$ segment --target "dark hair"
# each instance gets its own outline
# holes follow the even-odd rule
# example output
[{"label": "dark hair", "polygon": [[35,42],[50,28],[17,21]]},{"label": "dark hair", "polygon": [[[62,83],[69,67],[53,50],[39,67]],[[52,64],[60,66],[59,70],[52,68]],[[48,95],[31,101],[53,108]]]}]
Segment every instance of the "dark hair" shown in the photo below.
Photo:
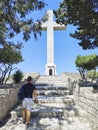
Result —
[{"label": "dark hair", "polygon": [[31,81],[32,79],[31,75],[30,77],[29,75],[27,78],[27,81]]}]

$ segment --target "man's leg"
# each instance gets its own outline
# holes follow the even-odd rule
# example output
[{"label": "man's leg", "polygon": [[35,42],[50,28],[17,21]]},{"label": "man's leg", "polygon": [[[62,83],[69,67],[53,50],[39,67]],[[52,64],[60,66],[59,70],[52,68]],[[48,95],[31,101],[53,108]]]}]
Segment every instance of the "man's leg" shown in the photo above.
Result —
[{"label": "man's leg", "polygon": [[22,102],[22,111],[23,123],[25,123],[26,119],[26,101],[25,98]]},{"label": "man's leg", "polygon": [[31,111],[29,110],[27,110],[26,113],[26,124],[29,124],[31,115]]},{"label": "man's leg", "polygon": [[31,114],[32,102],[32,98],[28,98],[27,102],[26,111],[26,124],[30,124],[29,121],[30,123]]},{"label": "man's leg", "polygon": [[24,121],[26,118],[26,108],[23,108],[22,111],[22,115]]}]

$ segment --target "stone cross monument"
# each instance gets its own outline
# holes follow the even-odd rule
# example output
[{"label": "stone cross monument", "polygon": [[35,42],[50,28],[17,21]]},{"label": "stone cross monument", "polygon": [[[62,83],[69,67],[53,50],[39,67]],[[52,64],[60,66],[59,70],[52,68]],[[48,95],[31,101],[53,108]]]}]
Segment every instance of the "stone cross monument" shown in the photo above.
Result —
[{"label": "stone cross monument", "polygon": [[54,63],[54,30],[64,30],[65,28],[65,26],[63,25],[57,24],[53,19],[53,11],[51,10],[49,10],[47,11],[48,19],[46,22],[43,22],[41,28],[42,26],[42,30],[47,30],[47,63],[45,67],[46,67],[45,72],[46,75],[56,75],[56,65]]}]

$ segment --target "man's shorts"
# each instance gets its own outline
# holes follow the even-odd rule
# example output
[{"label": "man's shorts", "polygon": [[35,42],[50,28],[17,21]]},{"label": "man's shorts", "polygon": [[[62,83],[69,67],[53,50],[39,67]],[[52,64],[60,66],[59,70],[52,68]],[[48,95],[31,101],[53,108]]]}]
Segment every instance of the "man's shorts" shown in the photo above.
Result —
[{"label": "man's shorts", "polygon": [[26,108],[27,110],[31,110],[32,106],[32,98],[24,98],[22,102],[22,108]]}]

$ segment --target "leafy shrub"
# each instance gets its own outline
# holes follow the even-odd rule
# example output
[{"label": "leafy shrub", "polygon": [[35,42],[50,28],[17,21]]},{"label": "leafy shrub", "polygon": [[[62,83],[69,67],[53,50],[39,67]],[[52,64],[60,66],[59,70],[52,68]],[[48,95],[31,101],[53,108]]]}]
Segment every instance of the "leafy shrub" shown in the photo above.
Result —
[{"label": "leafy shrub", "polygon": [[19,70],[17,70],[13,75],[13,79],[15,83],[20,83],[20,81],[21,81],[23,77],[23,73]]}]

